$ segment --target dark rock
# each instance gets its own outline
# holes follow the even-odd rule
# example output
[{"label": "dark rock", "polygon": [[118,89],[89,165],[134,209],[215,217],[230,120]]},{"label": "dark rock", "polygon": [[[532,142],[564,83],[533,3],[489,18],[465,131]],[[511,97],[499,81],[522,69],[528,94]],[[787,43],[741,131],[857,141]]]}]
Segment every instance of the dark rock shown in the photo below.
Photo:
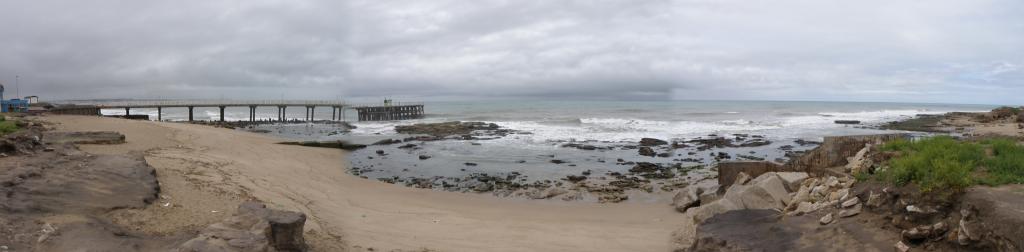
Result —
[{"label": "dark rock", "polygon": [[477,166],[478,164],[470,162],[466,162],[468,163],[464,163],[464,165],[469,166]]},{"label": "dark rock", "polygon": [[837,124],[860,124],[861,122],[857,120],[835,120],[834,122]]},{"label": "dark rock", "polygon": [[566,181],[567,180],[574,183],[582,181],[587,179],[587,177],[585,176],[569,175],[566,177]]},{"label": "dark rock", "polygon": [[413,144],[407,144],[403,145],[396,148],[403,149],[408,149],[417,147],[417,145]]},{"label": "dark rock", "polygon": [[668,144],[668,142],[663,140],[651,138],[643,138],[639,141],[640,146],[658,146]]},{"label": "dark rock", "polygon": [[670,157],[671,155],[671,153],[660,153],[655,156],[662,157]]},{"label": "dark rock", "polygon": [[384,151],[382,150],[376,150],[375,153],[382,156],[385,155],[386,155]]},{"label": "dark rock", "polygon": [[556,159],[552,159],[554,160],[550,160],[550,163],[557,164],[561,164],[566,163],[565,161]]},{"label": "dark rock", "polygon": [[739,144],[737,147],[757,147],[769,145],[771,144],[771,141],[766,140],[762,139],[753,139],[753,140]]},{"label": "dark rock", "polygon": [[639,155],[646,156],[650,156],[652,157],[656,155],[655,151],[649,147],[640,147],[638,153]]},{"label": "dark rock", "polygon": [[125,136],[122,134],[117,132],[103,131],[98,132],[45,132],[42,138],[44,143],[53,144],[63,144],[67,143],[74,144],[120,144],[125,143]]},{"label": "dark rock", "polygon": [[695,139],[688,142],[698,144],[698,151],[702,151],[717,148],[732,147],[732,140],[722,137],[714,137],[716,138],[702,139]]},{"label": "dark rock", "polygon": [[432,158],[430,157],[432,156],[424,155],[419,155],[419,157],[418,157],[420,160],[424,160]]},{"label": "dark rock", "polygon": [[401,140],[393,139],[386,139],[382,140],[375,142],[372,144],[370,145],[389,145],[399,143],[401,143]]},{"label": "dark rock", "polygon": [[630,172],[637,173],[647,173],[656,172],[662,169],[661,168],[661,167],[656,164],[651,163],[647,162],[638,162],[633,168],[629,169]]},{"label": "dark rock", "polygon": [[455,122],[432,123],[397,126],[395,128],[396,132],[403,134],[422,134],[436,136],[441,136],[462,135],[464,139],[471,133],[478,130],[498,130],[499,128],[498,124],[479,122],[463,122],[453,121]]}]

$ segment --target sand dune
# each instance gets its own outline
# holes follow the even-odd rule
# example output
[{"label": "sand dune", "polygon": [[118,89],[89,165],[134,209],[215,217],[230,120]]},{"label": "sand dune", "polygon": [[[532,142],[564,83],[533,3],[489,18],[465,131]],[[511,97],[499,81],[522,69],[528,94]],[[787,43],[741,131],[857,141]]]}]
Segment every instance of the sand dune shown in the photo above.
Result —
[{"label": "sand dune", "polygon": [[225,217],[244,199],[256,198],[276,207],[306,212],[309,216],[307,235],[314,250],[328,251],[341,249],[358,250],[372,248],[377,251],[426,249],[446,251],[668,251],[670,234],[685,216],[677,213],[668,205],[656,203],[632,203],[612,204],[504,199],[483,195],[443,192],[402,187],[354,177],[345,173],[345,153],[341,150],[278,145],[279,139],[254,133],[196,125],[75,116],[50,116],[42,119],[59,124],[58,131],[110,130],[122,132],[127,136],[127,144],[112,146],[83,146],[83,150],[95,153],[145,152],[147,161],[157,170],[164,198],[159,202],[143,210],[124,210],[113,214],[122,224],[144,232],[163,234],[193,230]]}]

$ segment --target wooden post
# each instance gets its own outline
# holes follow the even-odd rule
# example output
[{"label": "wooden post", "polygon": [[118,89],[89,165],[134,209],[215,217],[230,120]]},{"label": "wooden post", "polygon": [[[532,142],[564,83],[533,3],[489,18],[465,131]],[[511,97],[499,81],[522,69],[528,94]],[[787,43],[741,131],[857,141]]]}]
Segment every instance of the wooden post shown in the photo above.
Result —
[{"label": "wooden post", "polygon": [[191,122],[193,121],[193,106],[188,106],[188,121]]},{"label": "wooden post", "polygon": [[156,121],[162,121],[162,107],[157,107],[158,111],[158,120]]},{"label": "wooden post", "polygon": [[219,112],[220,110],[219,117],[220,121],[223,122],[225,121],[225,106],[219,106]]}]

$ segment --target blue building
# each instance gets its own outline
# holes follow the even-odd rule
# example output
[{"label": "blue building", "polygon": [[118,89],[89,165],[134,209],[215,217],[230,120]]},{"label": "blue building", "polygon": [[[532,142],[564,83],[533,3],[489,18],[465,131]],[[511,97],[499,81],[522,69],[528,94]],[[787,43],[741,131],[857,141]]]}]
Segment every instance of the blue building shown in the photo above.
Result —
[{"label": "blue building", "polygon": [[6,113],[11,112],[28,112],[29,102],[28,100],[18,99],[17,98],[9,100],[5,100],[3,95],[4,91],[4,88],[2,84],[0,84],[0,112]]}]

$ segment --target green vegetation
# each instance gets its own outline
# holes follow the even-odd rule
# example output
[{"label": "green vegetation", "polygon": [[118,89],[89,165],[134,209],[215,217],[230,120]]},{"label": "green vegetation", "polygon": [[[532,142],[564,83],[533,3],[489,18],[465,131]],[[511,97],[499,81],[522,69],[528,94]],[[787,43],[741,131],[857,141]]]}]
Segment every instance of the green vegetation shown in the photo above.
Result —
[{"label": "green vegetation", "polygon": [[914,141],[901,140],[882,145],[882,151],[898,151],[903,154],[889,161],[889,168],[880,173],[881,178],[898,185],[903,185],[912,182],[920,186],[923,191],[942,190],[958,191],[975,184],[998,185],[1012,183],[1024,183],[1024,147],[1009,139],[993,139],[980,142],[962,142],[947,136],[940,136]]},{"label": "green vegetation", "polygon": [[16,122],[10,121],[0,121],[0,135],[4,135],[15,132],[18,128],[15,123]]},{"label": "green vegetation", "polygon": [[7,121],[5,117],[1,115],[0,116],[0,135],[5,135],[13,132],[17,130],[18,128],[15,121]]},{"label": "green vegetation", "polygon": [[979,177],[977,182],[988,185],[1015,184],[1024,184],[1024,146],[1018,145],[1015,141],[1007,139],[992,139],[982,143],[991,147],[994,158],[987,158],[983,164],[987,172],[986,176]]}]

